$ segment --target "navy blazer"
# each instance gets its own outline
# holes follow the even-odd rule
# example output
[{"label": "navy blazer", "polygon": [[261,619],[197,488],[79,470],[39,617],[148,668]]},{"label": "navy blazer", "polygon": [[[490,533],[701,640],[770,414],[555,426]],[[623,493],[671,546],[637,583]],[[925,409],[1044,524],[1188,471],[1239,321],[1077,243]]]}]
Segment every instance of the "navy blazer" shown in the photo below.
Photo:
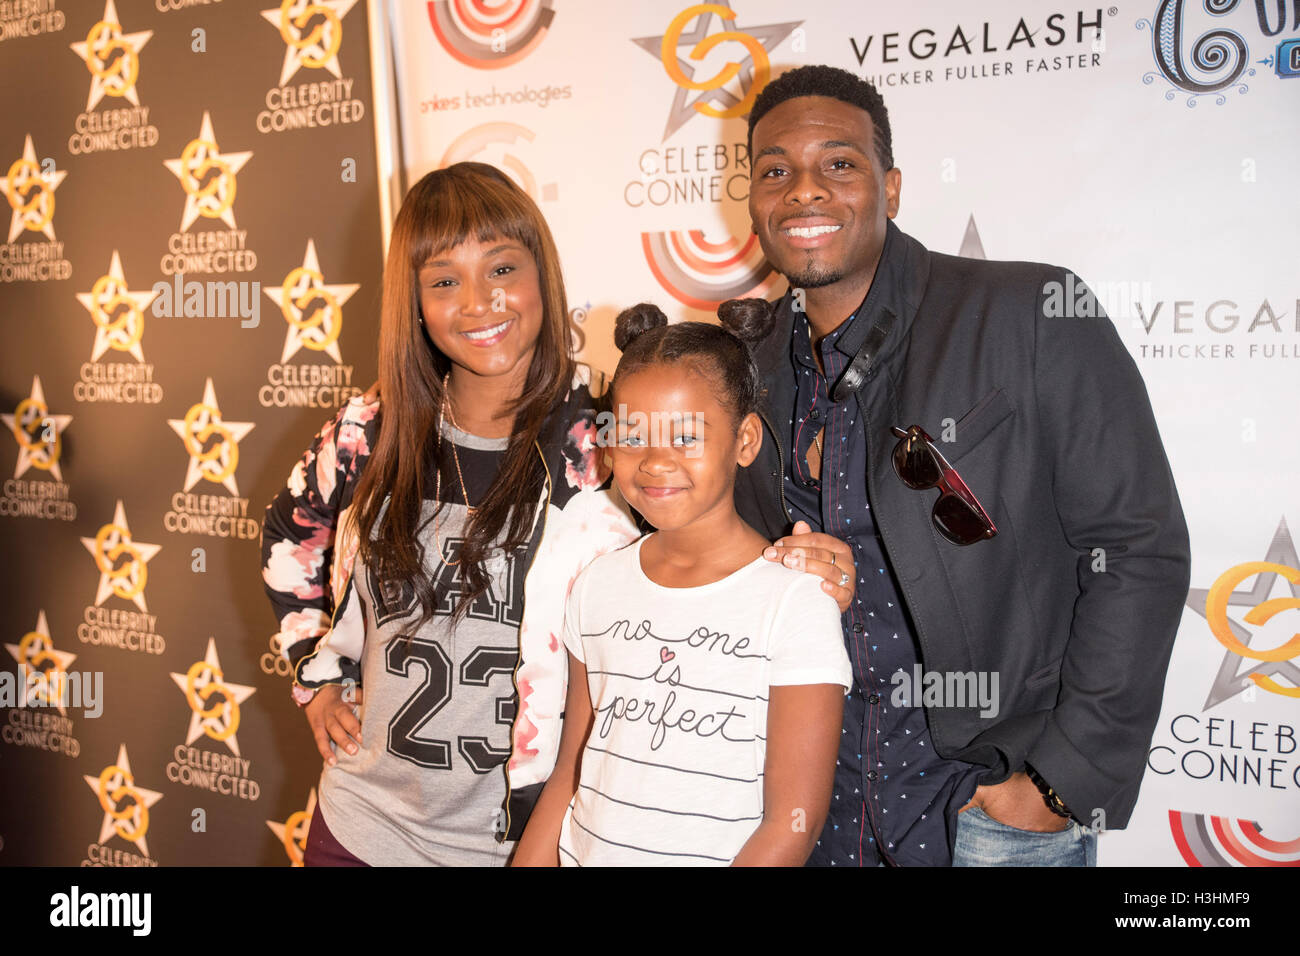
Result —
[{"label": "navy blazer", "polygon": [[[1141,376],[1109,320],[1081,281],[1062,268],[1033,263],[981,261],[933,253],[889,222],[877,278],[850,330],[855,351],[879,317],[891,311],[896,319],[856,397],[868,444],[867,488],[875,520],[915,626],[926,672],[997,672],[1000,696],[997,716],[980,717],[980,706],[927,708],[933,743],[941,755],[991,767],[984,783],[997,783],[1029,763],[1053,786],[1081,824],[1124,828],[1135,804],[1189,580],[1190,556],[1185,519]],[[736,500],[741,517],[771,539],[790,531],[782,495],[795,386],[790,347],[794,300],[788,292],[777,304],[775,330],[754,348],[764,385],[764,440],[757,459],[737,475]],[[964,547],[951,544],[932,527],[930,512],[939,491],[911,491],[892,470],[892,426],[922,425],[981,502],[999,531],[995,537]],[[878,281],[890,269],[898,282]]]}]

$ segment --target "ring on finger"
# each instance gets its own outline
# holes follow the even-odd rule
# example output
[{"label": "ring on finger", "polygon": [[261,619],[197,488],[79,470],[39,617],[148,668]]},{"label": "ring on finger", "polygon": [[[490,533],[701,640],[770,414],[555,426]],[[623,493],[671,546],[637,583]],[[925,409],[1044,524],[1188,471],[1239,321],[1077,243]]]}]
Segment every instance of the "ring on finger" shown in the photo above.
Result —
[{"label": "ring on finger", "polygon": [[839,584],[842,587],[846,586],[849,581],[849,574],[845,571],[841,569],[841,578]]},{"label": "ring on finger", "polygon": [[836,553],[832,551],[831,554],[830,562],[833,567],[836,563]]}]

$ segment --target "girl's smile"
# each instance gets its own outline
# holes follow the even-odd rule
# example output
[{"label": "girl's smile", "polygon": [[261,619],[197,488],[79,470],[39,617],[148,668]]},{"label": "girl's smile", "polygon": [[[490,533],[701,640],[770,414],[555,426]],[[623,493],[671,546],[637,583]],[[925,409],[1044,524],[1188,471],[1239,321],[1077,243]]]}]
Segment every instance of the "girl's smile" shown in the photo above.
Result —
[{"label": "girl's smile", "polygon": [[733,487],[737,464],[747,464],[757,446],[757,429],[746,420],[738,431],[730,410],[717,400],[712,379],[689,361],[649,366],[619,379],[616,391],[620,439],[612,451],[614,478],[627,501],[662,533],[689,528],[689,534],[702,540],[721,532],[734,520]]}]

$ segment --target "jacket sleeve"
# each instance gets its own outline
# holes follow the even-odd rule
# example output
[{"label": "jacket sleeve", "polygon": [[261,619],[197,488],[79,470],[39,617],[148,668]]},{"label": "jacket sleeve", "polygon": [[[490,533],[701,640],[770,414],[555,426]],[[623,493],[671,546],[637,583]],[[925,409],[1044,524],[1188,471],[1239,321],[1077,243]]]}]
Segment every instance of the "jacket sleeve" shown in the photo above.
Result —
[{"label": "jacket sleeve", "polygon": [[[322,429],[294,467],[287,482],[265,511],[262,534],[262,573],[264,585],[280,627],[278,647],[297,673],[299,666],[330,630],[339,585],[330,578],[341,513],[349,506],[358,476],[367,459],[377,425],[378,401],[368,405],[355,397]],[[318,667],[314,683],[340,682],[346,677],[355,677],[354,663],[341,658],[322,675]]]},{"label": "jacket sleeve", "polygon": [[1059,697],[1026,760],[1059,794],[1076,818],[1085,825],[1124,826],[1136,801],[1150,739],[1159,716],[1165,677],[1189,583],[1190,556],[1187,526],[1142,377],[1111,322],[1081,279],[1059,268],[1044,274],[1035,317],[1035,381],[1043,450],[1050,456],[1054,502],[1069,545],[1076,550],[1079,593],[1062,662]]}]

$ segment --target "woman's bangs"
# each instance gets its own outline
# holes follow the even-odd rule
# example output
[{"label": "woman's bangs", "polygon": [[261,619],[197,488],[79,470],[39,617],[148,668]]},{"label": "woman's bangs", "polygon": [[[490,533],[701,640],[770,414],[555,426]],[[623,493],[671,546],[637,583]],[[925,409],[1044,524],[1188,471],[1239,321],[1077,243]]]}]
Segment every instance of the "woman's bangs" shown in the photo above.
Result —
[{"label": "woman's bangs", "polygon": [[434,256],[470,240],[485,243],[494,238],[505,238],[518,242],[536,256],[537,239],[535,225],[519,202],[503,190],[479,184],[467,189],[464,183],[451,181],[443,188],[434,190],[428,201],[419,203],[420,217],[414,224],[410,266],[417,271]]}]

